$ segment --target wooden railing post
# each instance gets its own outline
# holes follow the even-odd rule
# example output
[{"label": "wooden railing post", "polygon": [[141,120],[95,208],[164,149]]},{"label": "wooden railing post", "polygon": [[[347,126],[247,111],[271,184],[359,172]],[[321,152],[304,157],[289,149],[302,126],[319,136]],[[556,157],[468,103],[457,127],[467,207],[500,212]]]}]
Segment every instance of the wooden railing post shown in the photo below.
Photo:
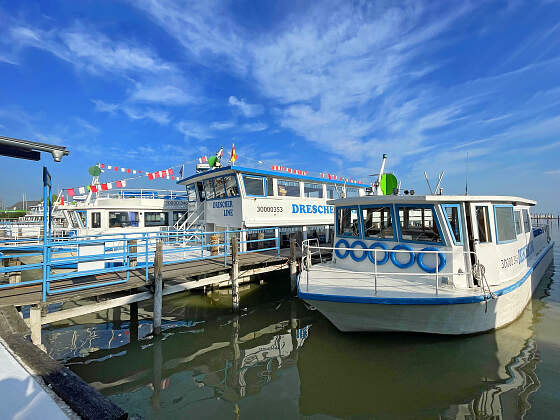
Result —
[{"label": "wooden railing post", "polygon": [[231,249],[232,265],[230,273],[230,278],[232,285],[232,308],[235,312],[239,310],[239,283],[238,285],[239,277],[239,270],[238,251],[239,253],[238,244],[238,240],[235,235],[231,240]]}]

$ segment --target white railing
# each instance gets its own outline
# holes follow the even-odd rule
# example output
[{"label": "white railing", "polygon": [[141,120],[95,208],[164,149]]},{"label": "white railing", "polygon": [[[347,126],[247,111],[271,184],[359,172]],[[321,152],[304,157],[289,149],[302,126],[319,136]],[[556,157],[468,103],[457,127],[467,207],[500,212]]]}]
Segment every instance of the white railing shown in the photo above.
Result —
[{"label": "white railing", "polygon": [[311,238],[302,242],[302,266],[306,271],[307,288],[309,288],[309,271],[312,265],[311,257],[314,253],[313,250],[324,250],[333,252],[337,251],[341,251],[373,253],[374,268],[372,273],[374,280],[374,291],[377,295],[377,289],[378,277],[395,276],[409,276],[411,277],[420,276],[424,277],[432,275],[435,279],[435,294],[438,295],[440,286],[440,276],[443,275],[453,277],[457,275],[466,276],[470,276],[473,286],[477,280],[485,293],[487,288],[490,295],[492,293],[487,282],[485,287],[485,280],[483,273],[481,279],[477,278],[472,271],[450,272],[440,272],[439,265],[440,267],[439,255],[436,255],[435,273],[424,272],[420,273],[402,271],[396,272],[378,271],[377,255],[385,253],[388,258],[391,253],[403,253],[410,254],[411,252],[421,254],[450,254],[454,255],[461,254],[465,260],[472,255],[475,262],[472,266],[479,267],[483,267],[477,260],[476,253],[471,251],[443,250],[432,251],[428,250],[403,250],[357,248],[321,246],[310,245]]},{"label": "white railing", "polygon": [[203,204],[199,204],[196,210],[188,216],[184,222],[180,225],[177,224],[176,230],[190,230],[195,224],[204,214],[204,206]]}]

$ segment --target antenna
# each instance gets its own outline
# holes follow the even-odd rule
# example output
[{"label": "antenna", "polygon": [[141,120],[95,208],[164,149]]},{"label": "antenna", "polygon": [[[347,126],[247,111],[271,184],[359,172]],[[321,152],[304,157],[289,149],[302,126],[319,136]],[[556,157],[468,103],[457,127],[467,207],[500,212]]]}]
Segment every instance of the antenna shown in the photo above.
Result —
[{"label": "antenna", "polygon": [[440,185],[444,175],[444,172],[443,169],[438,178],[438,182],[435,188],[436,194],[441,195],[442,195],[443,190],[444,189],[440,188]]},{"label": "antenna", "polygon": [[424,174],[427,185],[431,195],[433,195],[434,194],[432,189],[426,172],[424,170]]},{"label": "antenna", "polygon": [[468,195],[468,172],[469,154],[467,150],[466,157],[466,172],[465,189],[465,195]]}]

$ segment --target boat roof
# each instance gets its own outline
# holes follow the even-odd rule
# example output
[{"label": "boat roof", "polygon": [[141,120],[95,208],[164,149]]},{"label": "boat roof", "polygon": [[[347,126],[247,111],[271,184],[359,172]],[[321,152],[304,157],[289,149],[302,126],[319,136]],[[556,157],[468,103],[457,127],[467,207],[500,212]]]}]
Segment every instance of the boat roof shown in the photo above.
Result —
[{"label": "boat roof", "polygon": [[219,175],[219,174],[224,175],[229,172],[236,172],[266,176],[273,176],[278,178],[282,178],[306,181],[326,183],[341,185],[345,184],[350,187],[365,188],[371,186],[366,184],[346,182],[342,180],[334,180],[326,178],[316,177],[304,175],[291,174],[286,172],[259,169],[237,166],[228,166],[216,169],[209,170],[192,175],[177,181],[177,184],[185,185],[197,180],[201,180],[213,177]]},{"label": "boat roof", "polygon": [[518,205],[534,206],[538,202],[531,200],[514,196],[472,195],[383,195],[379,196],[375,195],[367,195],[369,196],[353,197],[334,200],[330,200],[326,203],[333,205],[340,206],[361,204],[368,203],[373,204],[392,203],[446,203],[471,202],[514,203]]}]

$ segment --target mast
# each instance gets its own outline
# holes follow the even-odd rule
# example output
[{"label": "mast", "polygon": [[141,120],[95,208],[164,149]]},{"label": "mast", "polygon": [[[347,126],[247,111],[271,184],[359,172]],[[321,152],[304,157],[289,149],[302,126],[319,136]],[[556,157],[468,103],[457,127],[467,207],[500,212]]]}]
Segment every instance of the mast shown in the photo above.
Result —
[{"label": "mast", "polygon": [[383,154],[383,156],[380,171],[379,171],[377,180],[376,185],[376,195],[383,195],[383,193],[380,187],[380,184],[385,167],[387,156],[387,154]]}]

